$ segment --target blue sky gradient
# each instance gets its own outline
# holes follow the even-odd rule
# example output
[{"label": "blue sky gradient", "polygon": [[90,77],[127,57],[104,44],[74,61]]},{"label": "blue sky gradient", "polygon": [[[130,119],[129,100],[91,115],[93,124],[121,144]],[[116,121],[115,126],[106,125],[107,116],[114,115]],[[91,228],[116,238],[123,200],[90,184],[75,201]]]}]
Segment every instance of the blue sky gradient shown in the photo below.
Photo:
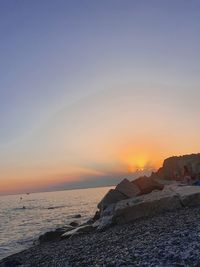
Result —
[{"label": "blue sky gradient", "polygon": [[[37,1],[10,1],[2,0],[0,4],[0,157],[0,188],[6,187],[3,192],[17,192],[17,185],[21,178],[30,190],[30,183],[38,173],[34,171],[39,167],[49,170],[40,174],[49,186],[59,187],[59,183],[67,184],[68,178],[74,171],[69,171],[68,164],[73,170],[77,168],[90,169],[88,176],[94,175],[94,182],[110,173],[120,173],[125,171],[117,168],[121,163],[117,154],[121,153],[121,148],[129,146],[121,141],[127,139],[134,154],[141,148],[136,149],[139,138],[142,144],[152,143],[159,138],[159,149],[164,151],[155,157],[162,159],[172,153],[191,153],[200,149],[197,139],[200,128],[198,121],[200,109],[198,101],[200,94],[199,88],[200,82],[200,2],[196,0],[186,1],[182,0],[168,1],[128,1],[88,1],[54,1],[50,0]],[[186,144],[186,137],[177,139],[176,135],[181,136],[186,134],[191,144]],[[10,189],[7,180],[16,185],[16,189]],[[80,170],[77,177],[87,177]],[[55,183],[48,180],[51,175],[55,178]],[[168,137],[163,141],[162,137],[167,131]],[[98,171],[98,178],[92,173]],[[99,145],[102,139],[105,146]],[[85,147],[86,143],[93,147]],[[96,169],[95,165],[102,165]],[[143,142],[138,136],[142,136]],[[176,133],[172,134],[176,128]]]}]

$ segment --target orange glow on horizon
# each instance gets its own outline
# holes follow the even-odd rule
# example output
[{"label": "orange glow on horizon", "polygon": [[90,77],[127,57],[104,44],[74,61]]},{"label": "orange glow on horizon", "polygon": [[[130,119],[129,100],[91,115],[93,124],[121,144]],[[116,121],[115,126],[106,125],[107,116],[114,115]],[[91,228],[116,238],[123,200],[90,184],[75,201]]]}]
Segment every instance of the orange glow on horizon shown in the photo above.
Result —
[{"label": "orange glow on horizon", "polygon": [[80,162],[68,165],[64,161],[54,160],[44,162],[38,161],[29,163],[24,162],[24,166],[14,166],[8,172],[6,168],[2,175],[2,180],[0,185],[1,189],[1,193],[10,192],[14,193],[19,191],[30,192],[37,191],[44,188],[49,188],[49,187],[64,184],[82,182],[89,177],[96,179],[101,179],[101,177],[111,176],[118,176],[119,174],[149,171],[158,169],[162,164],[163,159],[166,157],[166,150],[158,145],[149,140],[143,141],[142,138],[137,142],[135,139],[135,143],[116,144],[109,151],[105,151],[105,154],[100,153],[95,157],[88,157],[86,161],[84,157],[82,165],[79,163]]},{"label": "orange glow on horizon", "polygon": [[128,171],[131,172],[139,171],[143,171],[145,169],[148,162],[148,158],[144,155],[140,154],[142,155],[131,156],[127,158]]},{"label": "orange glow on horizon", "polygon": [[132,145],[128,145],[124,148],[121,149],[120,155],[120,159],[119,160],[124,163],[123,164],[128,172],[134,173],[135,172],[149,170],[156,170],[161,166],[166,155],[163,154],[163,149],[154,143],[154,144],[148,140],[144,141],[143,139],[143,142],[139,140],[138,144]]},{"label": "orange glow on horizon", "polygon": [[29,192],[33,192],[46,187],[64,183],[69,183],[81,181],[85,177],[93,175],[95,177],[103,175],[103,173],[89,168],[85,168],[77,166],[69,166],[63,167],[65,166],[57,165],[59,166],[50,167],[44,166],[40,169],[36,167],[30,167],[25,170],[19,169],[17,168],[5,173],[0,182],[0,193],[4,193],[8,192],[11,193],[15,193],[19,191]]}]

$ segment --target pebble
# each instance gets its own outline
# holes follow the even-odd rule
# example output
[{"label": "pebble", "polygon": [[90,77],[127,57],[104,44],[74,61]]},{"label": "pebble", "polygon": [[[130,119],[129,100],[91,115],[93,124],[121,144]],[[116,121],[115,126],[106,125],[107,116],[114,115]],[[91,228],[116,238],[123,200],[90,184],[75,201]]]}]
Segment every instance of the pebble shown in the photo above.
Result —
[{"label": "pebble", "polygon": [[200,207],[196,207],[167,213],[151,218],[145,219],[141,219],[132,223],[114,226],[102,232],[96,232],[74,237],[73,239],[51,242],[38,245],[27,250],[11,256],[0,261],[0,267],[8,266],[9,262],[13,264],[21,263],[21,266],[36,267],[48,266],[55,267],[79,267],[83,266],[113,267],[138,266],[163,267],[200,266],[200,239],[199,235],[200,223]]}]

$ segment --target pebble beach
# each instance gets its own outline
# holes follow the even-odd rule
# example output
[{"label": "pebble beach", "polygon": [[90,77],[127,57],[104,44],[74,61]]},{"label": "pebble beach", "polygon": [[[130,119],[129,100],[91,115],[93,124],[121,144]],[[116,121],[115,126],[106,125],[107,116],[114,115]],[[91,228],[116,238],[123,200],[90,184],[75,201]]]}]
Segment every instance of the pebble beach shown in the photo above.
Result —
[{"label": "pebble beach", "polygon": [[132,223],[121,225],[117,225],[109,228],[102,232],[94,232],[73,237],[69,239],[46,243],[32,247],[24,251],[8,257],[0,261],[0,267],[12,267],[16,266],[27,267],[44,267],[48,266],[53,267],[104,266],[121,266],[169,266],[200,266],[200,206],[193,208],[185,208],[181,210],[171,212],[167,212],[151,218],[145,218],[137,220]]}]

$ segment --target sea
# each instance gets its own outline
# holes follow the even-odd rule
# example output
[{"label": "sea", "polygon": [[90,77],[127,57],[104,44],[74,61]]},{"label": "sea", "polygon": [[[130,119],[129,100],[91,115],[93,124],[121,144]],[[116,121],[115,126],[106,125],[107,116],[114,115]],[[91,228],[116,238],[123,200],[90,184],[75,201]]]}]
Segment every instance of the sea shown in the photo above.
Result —
[{"label": "sea", "polygon": [[[97,204],[111,187],[104,187],[100,188],[96,188],[48,192],[38,193],[22,194],[2,196],[0,198],[0,259],[28,248],[37,240],[39,236],[47,231],[66,225],[75,220],[81,223],[86,221],[93,216],[97,208]],[[78,214],[80,214],[82,218],[76,219],[73,217]]]}]

